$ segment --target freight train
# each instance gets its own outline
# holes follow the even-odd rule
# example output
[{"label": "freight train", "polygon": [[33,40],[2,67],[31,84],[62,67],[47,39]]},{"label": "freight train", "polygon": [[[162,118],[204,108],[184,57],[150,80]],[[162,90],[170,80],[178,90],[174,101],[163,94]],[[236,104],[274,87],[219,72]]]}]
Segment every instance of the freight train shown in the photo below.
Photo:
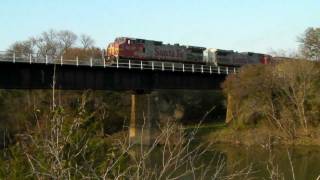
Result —
[{"label": "freight train", "polygon": [[117,59],[123,60],[126,59],[133,59],[149,61],[156,61],[175,62],[179,63],[202,64],[208,64],[218,66],[235,66],[233,67],[242,66],[248,64],[266,64],[270,63],[271,59],[271,55],[249,52],[241,52],[241,53],[230,50],[226,50],[209,48],[194,46],[188,46],[176,44],[164,44],[163,42],[159,41],[140,39],[124,37],[120,37],[115,39],[115,41],[109,44],[105,52],[105,57],[107,62],[112,63]]}]

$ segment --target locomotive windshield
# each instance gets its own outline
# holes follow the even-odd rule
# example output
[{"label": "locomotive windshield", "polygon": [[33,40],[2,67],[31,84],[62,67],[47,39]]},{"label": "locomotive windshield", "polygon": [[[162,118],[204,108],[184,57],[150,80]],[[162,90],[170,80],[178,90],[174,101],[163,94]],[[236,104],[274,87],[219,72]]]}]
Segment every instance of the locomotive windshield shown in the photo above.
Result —
[{"label": "locomotive windshield", "polygon": [[116,38],[115,42],[120,43],[122,43],[126,41],[126,38],[122,37],[120,38]]}]

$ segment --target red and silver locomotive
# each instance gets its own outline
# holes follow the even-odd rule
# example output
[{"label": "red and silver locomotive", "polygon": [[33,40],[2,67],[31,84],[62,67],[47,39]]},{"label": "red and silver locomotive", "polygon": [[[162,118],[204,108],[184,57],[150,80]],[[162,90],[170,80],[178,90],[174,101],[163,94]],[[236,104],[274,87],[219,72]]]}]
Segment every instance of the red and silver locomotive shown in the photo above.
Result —
[{"label": "red and silver locomotive", "polygon": [[163,42],[159,41],[140,39],[124,37],[120,37],[115,39],[115,41],[109,44],[105,53],[106,60],[112,63],[116,59],[135,59],[149,61],[149,60],[156,61],[174,62],[181,63],[204,64],[212,64],[218,66],[241,66],[247,64],[266,64],[270,63],[271,56],[263,54],[248,52],[239,53],[231,50],[225,50],[192,46],[187,46],[176,44],[172,45],[168,44],[163,44]]},{"label": "red and silver locomotive", "polygon": [[116,38],[116,40],[108,45],[107,49],[106,54],[107,59],[112,60],[115,58],[124,59],[128,59],[151,60],[167,61],[178,62],[182,62],[189,63],[187,62],[198,63],[202,63],[203,52],[206,48],[201,47],[187,46],[181,46],[178,44],[171,45],[169,44],[164,44],[160,41],[156,41],[132,38],[120,37],[121,38]]}]

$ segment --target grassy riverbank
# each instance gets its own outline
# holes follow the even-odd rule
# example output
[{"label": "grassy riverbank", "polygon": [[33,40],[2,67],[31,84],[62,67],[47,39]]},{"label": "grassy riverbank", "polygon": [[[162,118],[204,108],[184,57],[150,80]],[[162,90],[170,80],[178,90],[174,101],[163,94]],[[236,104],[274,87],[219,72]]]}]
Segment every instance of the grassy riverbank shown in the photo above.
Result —
[{"label": "grassy riverbank", "polygon": [[[211,143],[216,144],[222,144],[243,145],[250,146],[257,145],[261,146],[278,145],[313,145],[320,146],[320,128],[310,128],[307,135],[303,129],[298,129],[296,138],[290,138],[284,133],[278,130],[269,128],[265,126],[261,126],[248,128],[237,129],[227,125],[222,122],[214,123],[204,124],[199,127],[196,138],[197,137],[203,142]],[[198,126],[187,126],[186,129],[188,132],[194,130]]]},{"label": "grassy riverbank", "polygon": [[225,143],[251,145],[260,145],[265,146],[289,144],[300,145],[320,145],[320,99],[318,95],[318,91],[320,87],[320,68],[319,63],[305,60],[290,61],[284,59],[273,64],[267,65],[254,65],[242,67],[240,72],[234,75],[229,75],[223,85],[223,91],[228,100],[228,126],[217,130],[212,129],[211,133],[206,127],[207,135],[201,135],[201,128],[200,131],[201,138],[205,141],[213,143]]}]

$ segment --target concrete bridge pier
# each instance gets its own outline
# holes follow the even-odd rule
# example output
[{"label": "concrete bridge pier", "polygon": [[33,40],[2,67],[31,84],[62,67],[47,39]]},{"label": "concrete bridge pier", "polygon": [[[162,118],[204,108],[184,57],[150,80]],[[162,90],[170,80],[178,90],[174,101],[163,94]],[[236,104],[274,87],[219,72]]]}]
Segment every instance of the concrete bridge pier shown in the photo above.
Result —
[{"label": "concrete bridge pier", "polygon": [[158,129],[159,116],[158,103],[158,97],[156,92],[139,91],[135,91],[131,96],[131,113],[129,129],[129,136],[130,144],[136,144],[151,145],[154,141],[156,137]]},{"label": "concrete bridge pier", "polygon": [[229,94],[228,93],[227,100],[227,106],[226,117],[226,121],[224,121],[228,124],[232,123],[232,122],[234,118],[234,114],[233,110],[234,112],[233,108],[234,104],[232,96]]}]

